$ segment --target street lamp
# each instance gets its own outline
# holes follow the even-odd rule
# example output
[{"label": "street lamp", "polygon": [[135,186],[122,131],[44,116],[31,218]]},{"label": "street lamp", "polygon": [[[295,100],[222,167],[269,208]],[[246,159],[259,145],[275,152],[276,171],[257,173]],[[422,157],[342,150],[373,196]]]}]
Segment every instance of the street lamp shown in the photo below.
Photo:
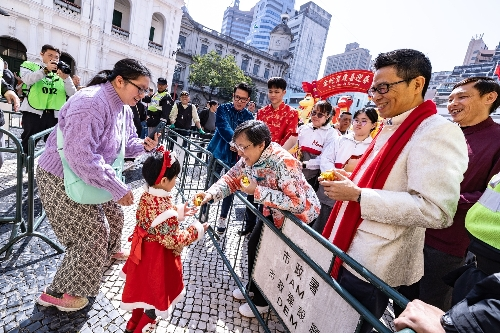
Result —
[{"label": "street lamp", "polygon": [[172,51],[172,56],[174,56],[182,47],[182,46],[179,42],[176,47],[176,50]]}]

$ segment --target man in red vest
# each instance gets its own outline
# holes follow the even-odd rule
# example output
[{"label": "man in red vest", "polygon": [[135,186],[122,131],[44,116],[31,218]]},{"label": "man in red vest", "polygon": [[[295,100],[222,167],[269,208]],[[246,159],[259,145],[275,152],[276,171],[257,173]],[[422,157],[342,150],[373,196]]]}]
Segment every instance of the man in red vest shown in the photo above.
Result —
[{"label": "man in red vest", "polygon": [[[460,192],[460,184],[467,166],[467,148],[463,134],[460,128],[438,115],[435,104],[431,101],[423,101],[429,83],[432,69],[429,59],[418,50],[402,49],[380,54],[374,61],[375,72],[372,87],[368,91],[384,120],[383,127],[351,174],[335,170],[337,180],[320,182],[325,188],[325,194],[337,201],[323,232],[326,238],[392,287],[411,286],[422,278],[424,265],[423,254],[425,228],[445,228],[452,224]],[[388,297],[337,259],[331,273],[334,278],[378,318],[382,315],[388,303]],[[364,323],[360,332],[371,332],[371,325]],[[345,320],[339,316],[338,320]]]}]

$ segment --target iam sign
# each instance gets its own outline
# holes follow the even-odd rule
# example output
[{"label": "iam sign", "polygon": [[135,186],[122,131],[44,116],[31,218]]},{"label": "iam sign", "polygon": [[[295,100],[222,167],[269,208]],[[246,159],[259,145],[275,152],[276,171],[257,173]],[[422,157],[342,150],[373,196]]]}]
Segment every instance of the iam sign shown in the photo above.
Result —
[{"label": "iam sign", "polygon": [[373,72],[366,70],[348,70],[331,74],[317,81],[313,81],[312,84],[305,82],[302,83],[305,92],[312,93],[314,97],[318,97],[322,99],[325,99],[333,95],[351,92],[359,92],[366,93],[371,86],[373,79]]}]

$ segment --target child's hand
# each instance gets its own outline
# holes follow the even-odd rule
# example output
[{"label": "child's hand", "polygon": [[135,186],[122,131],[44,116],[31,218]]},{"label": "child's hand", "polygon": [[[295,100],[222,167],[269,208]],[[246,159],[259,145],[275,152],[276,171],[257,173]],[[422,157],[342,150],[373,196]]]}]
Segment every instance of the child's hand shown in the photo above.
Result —
[{"label": "child's hand", "polygon": [[202,225],[204,229],[204,232],[206,232],[209,226],[209,224],[207,223],[203,223]]},{"label": "child's hand", "polygon": [[189,205],[189,202],[186,201],[184,205],[184,216],[193,216],[198,210],[198,208]]},{"label": "child's hand", "polygon": [[[193,199],[193,204],[199,206],[206,204],[213,198],[211,194],[209,193],[204,192],[200,192],[196,194],[195,195]],[[200,203],[198,198],[202,198],[202,200]]]}]

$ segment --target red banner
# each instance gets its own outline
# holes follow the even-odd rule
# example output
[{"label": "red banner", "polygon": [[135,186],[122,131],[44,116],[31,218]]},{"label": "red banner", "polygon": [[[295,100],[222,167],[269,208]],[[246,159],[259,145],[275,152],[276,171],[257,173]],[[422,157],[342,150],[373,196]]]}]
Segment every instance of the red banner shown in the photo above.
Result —
[{"label": "red banner", "polygon": [[316,98],[325,99],[333,95],[351,92],[359,92],[366,93],[371,86],[373,79],[373,72],[366,70],[348,70],[331,74],[317,81],[313,81],[312,83],[304,82],[302,84],[303,88],[306,93],[311,93]]}]

